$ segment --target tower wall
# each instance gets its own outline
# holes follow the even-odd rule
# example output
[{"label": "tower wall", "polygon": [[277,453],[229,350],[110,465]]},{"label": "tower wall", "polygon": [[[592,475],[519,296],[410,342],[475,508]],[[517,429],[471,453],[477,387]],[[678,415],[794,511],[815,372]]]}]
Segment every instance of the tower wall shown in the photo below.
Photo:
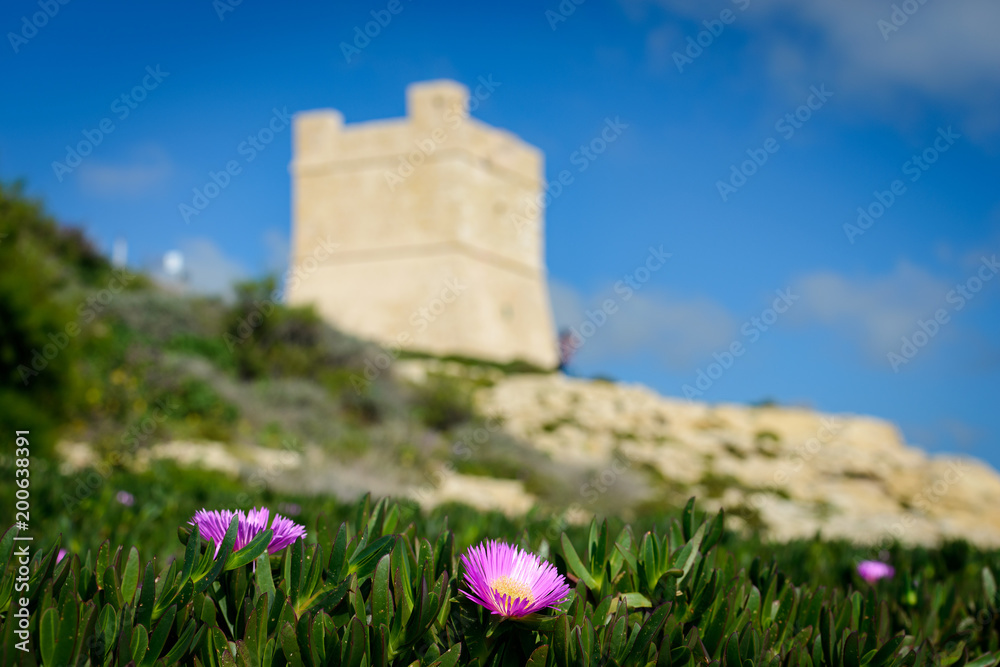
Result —
[{"label": "tower wall", "polygon": [[[291,167],[293,184],[293,220],[292,261],[302,277],[289,288],[289,303],[314,303],[325,318],[345,331],[391,345],[439,354],[456,354],[504,362],[520,359],[548,368],[557,362],[551,313],[545,282],[542,213],[536,203],[544,182],[542,153],[511,135],[468,117],[468,89],[452,81],[413,84],[407,91],[407,118],[345,125],[341,114],[330,109],[296,115],[294,155]],[[326,239],[337,244],[335,252],[312,271],[304,271],[305,262]]]}]

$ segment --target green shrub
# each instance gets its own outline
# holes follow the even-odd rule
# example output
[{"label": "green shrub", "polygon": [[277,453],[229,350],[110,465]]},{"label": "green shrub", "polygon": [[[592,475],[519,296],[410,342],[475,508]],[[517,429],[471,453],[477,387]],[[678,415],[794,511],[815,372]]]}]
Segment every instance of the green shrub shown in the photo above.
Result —
[{"label": "green shrub", "polygon": [[438,355],[412,350],[404,350],[399,353],[400,358],[407,359],[435,360],[443,362],[452,362],[466,366],[472,369],[479,369],[496,370],[506,374],[545,374],[554,372],[554,369],[547,369],[522,360],[516,360],[509,362],[498,362],[460,355]]},{"label": "green shrub", "polygon": [[94,327],[91,323],[102,305],[87,304],[91,289],[104,287],[113,275],[109,264],[93,248],[79,230],[58,227],[38,203],[27,198],[20,184],[9,186],[0,182],[0,346],[0,427],[5,431],[30,430],[36,451],[50,455],[61,426],[78,413],[86,388],[81,380],[77,362],[81,356]]},{"label": "green shrub", "polygon": [[229,372],[236,370],[236,362],[220,336],[206,337],[181,333],[172,337],[165,345],[166,350],[183,354],[200,356],[213,364],[217,368]]},{"label": "green shrub", "polygon": [[226,312],[223,337],[241,376],[249,379],[261,377],[297,377],[318,378],[327,370],[342,366],[361,366],[360,361],[372,346],[329,328],[312,307],[289,307],[274,301],[276,282],[273,277],[261,280],[242,283],[236,286],[236,303]]},{"label": "green shrub", "polygon": [[225,320],[225,306],[219,298],[190,295],[178,295],[151,288],[127,293],[115,300],[109,309],[117,322],[134,336],[135,340],[160,347],[169,346],[188,339],[204,339],[199,345],[199,352],[212,348],[216,341],[224,346],[223,327]]},{"label": "green shrub", "polygon": [[454,378],[432,375],[426,382],[415,389],[415,411],[426,426],[437,431],[447,431],[473,419],[474,411],[469,385]]}]

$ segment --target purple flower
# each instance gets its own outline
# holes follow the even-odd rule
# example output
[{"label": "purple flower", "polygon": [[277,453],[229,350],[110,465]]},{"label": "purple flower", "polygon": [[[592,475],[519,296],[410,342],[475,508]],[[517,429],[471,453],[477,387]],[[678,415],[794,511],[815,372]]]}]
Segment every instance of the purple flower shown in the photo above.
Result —
[{"label": "purple flower", "polygon": [[63,548],[60,548],[57,554],[56,564],[57,563],[64,559],[67,554],[67,550]]},{"label": "purple flower", "polygon": [[278,509],[282,511],[291,516],[296,516],[301,513],[301,508],[298,504],[294,503],[281,503]]},{"label": "purple flower", "polygon": [[490,541],[469,549],[468,553],[461,556],[465,571],[465,579],[470,591],[462,591],[468,598],[497,614],[509,618],[521,618],[544,608],[556,606],[568,596],[571,587],[551,563],[540,561],[539,557],[502,542]]},{"label": "purple flower", "polygon": [[239,516],[237,538],[232,550],[237,551],[243,548],[259,534],[269,528],[273,531],[273,536],[268,548],[269,554],[276,554],[299,538],[305,538],[307,534],[304,527],[276,513],[269,526],[268,522],[270,511],[266,507],[259,510],[255,508],[247,512],[225,510],[217,511],[199,510],[189,523],[198,526],[200,535],[206,539],[215,540],[217,557],[223,540],[233,516]]},{"label": "purple flower", "polygon": [[135,500],[133,495],[126,491],[121,490],[116,493],[116,500],[121,504],[125,506],[130,507],[134,505]]},{"label": "purple flower", "polygon": [[891,578],[894,574],[894,568],[887,564],[880,561],[865,560],[860,562],[857,566],[858,574],[869,583],[873,583],[883,578]]}]

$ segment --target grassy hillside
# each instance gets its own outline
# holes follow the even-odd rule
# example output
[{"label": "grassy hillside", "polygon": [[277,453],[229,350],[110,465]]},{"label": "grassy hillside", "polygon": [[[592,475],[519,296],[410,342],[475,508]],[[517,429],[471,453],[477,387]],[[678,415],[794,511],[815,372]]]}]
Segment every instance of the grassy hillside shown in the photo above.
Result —
[{"label": "grassy hillside", "polygon": [[[934,549],[891,547],[873,555],[842,541],[800,540],[779,547],[726,530],[723,516],[700,518],[688,507],[649,503],[627,523],[616,514],[642,471],[592,507],[610,518],[587,527],[567,524],[559,511],[577,496],[590,471],[557,461],[520,442],[473,408],[472,391],[490,380],[474,360],[458,360],[470,373],[434,374],[415,384],[376,363],[387,351],[333,330],[311,310],[278,304],[272,279],[241,285],[233,302],[166,292],[146,277],[113,269],[79,233],[60,227],[15,187],[0,187],[0,396],[0,423],[7,432],[30,430],[30,456],[9,447],[0,452],[0,497],[30,499],[30,556],[23,565],[15,555],[15,502],[0,502],[0,664],[147,665],[465,665],[995,665],[1000,659],[1000,606],[994,574],[1000,570],[1000,554],[953,541]],[[541,504],[519,519],[452,504],[427,513],[410,500],[344,502],[335,495],[280,490],[268,475],[183,468],[169,461],[152,461],[140,472],[133,467],[158,442],[215,443],[313,455],[402,484],[435,484],[438,467],[450,462],[459,473],[521,480]],[[507,540],[552,562],[573,588],[569,598],[535,618],[500,621],[466,598],[460,554],[487,538]],[[244,510],[264,505],[305,526],[307,537],[268,556],[264,537],[233,555],[232,540],[216,559],[212,546],[190,532],[189,520],[200,508]],[[68,470],[54,451],[59,441],[89,443],[96,457],[81,469]],[[874,556],[893,564],[897,575],[870,585],[856,571],[859,559]],[[28,612],[22,625],[16,579],[26,573]],[[31,633],[28,651],[17,650],[18,631]],[[535,370],[490,366],[490,373]]]}]

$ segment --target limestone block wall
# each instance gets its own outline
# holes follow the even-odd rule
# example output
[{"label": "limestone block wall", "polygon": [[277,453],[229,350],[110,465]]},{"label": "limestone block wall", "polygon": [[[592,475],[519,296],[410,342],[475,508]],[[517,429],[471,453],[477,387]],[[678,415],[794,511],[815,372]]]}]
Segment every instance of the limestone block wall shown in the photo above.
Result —
[{"label": "limestone block wall", "polygon": [[[522,360],[544,366],[556,365],[555,337],[545,281],[542,210],[531,205],[543,189],[543,160],[540,151],[511,135],[468,117],[468,89],[453,81],[413,84],[407,91],[407,118],[344,126],[342,114],[330,109],[296,115],[292,171],[293,209],[292,265],[298,266],[324,242],[335,242],[338,249],[317,269],[306,274],[288,290],[290,303],[315,303],[322,315],[344,330],[394,345],[405,331],[413,336],[410,348],[441,354],[458,354],[499,361]],[[410,317],[436,300],[449,279],[468,284],[470,288],[418,332]]]},{"label": "limestone block wall", "polygon": [[379,341],[386,345],[444,355],[451,354],[507,361],[521,359],[541,364],[549,360],[530,356],[532,350],[546,350],[552,341],[543,327],[534,326],[532,319],[549,307],[540,291],[534,289],[536,278],[478,260],[457,249],[434,249],[423,256],[407,253],[395,258],[329,264],[316,270],[316,280],[305,281],[297,293],[298,301],[315,303],[323,317],[337,323],[350,323],[354,334]]}]

